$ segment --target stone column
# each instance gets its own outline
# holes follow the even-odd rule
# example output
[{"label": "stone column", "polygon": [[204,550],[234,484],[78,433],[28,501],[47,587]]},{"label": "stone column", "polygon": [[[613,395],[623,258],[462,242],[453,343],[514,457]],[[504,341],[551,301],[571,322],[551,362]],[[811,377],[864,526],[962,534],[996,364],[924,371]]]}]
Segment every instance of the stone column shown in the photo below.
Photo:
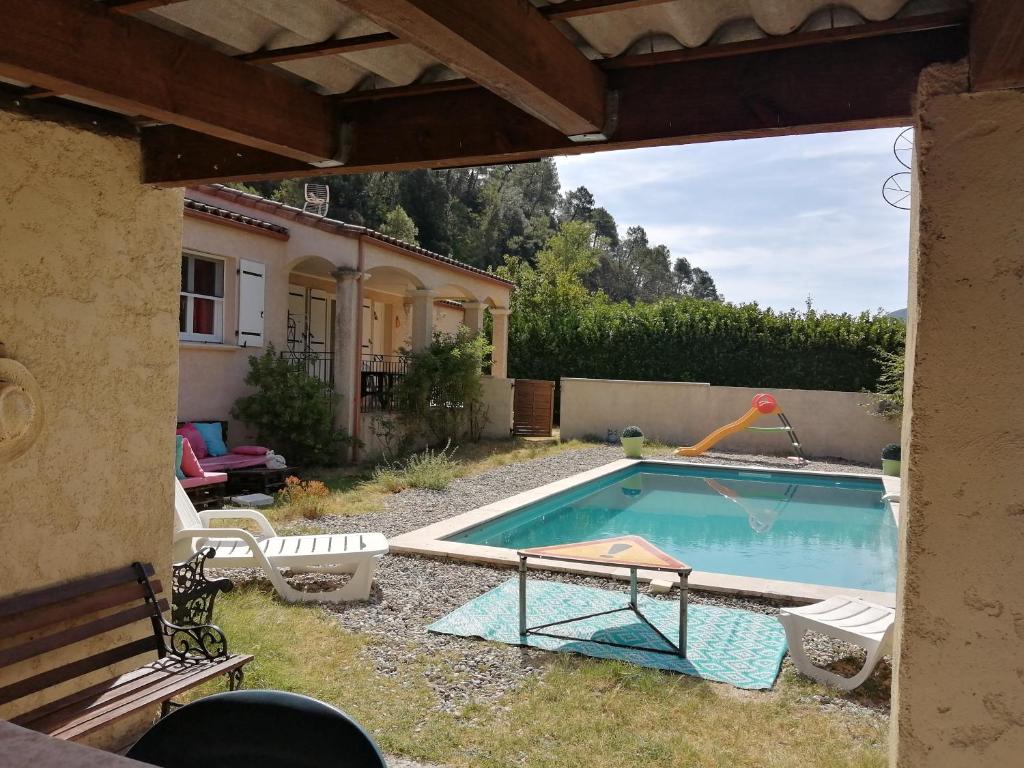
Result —
[{"label": "stone column", "polygon": [[485,308],[485,304],[478,302],[463,302],[464,317],[463,324],[477,335],[483,330],[483,313]]},{"label": "stone column", "polygon": [[359,375],[361,355],[361,340],[357,331],[361,310],[359,295],[359,283],[362,273],[355,269],[339,268],[331,273],[336,281],[336,307],[333,352],[333,379],[334,389],[338,397],[335,410],[335,427],[346,430],[350,434],[354,433],[355,403],[359,396]]},{"label": "stone column", "polygon": [[431,344],[433,339],[434,307],[433,303],[437,292],[429,289],[420,289],[412,292],[413,299],[412,316],[412,326],[411,343],[413,352],[420,352],[426,350]]},{"label": "stone column", "polygon": [[492,308],[490,311],[493,319],[492,330],[492,342],[493,350],[492,355],[491,376],[495,378],[507,378],[508,332],[508,316],[511,310],[507,308]]},{"label": "stone column", "polygon": [[923,72],[917,106],[907,357],[907,387],[903,426],[903,472],[891,755],[893,765],[905,768],[1020,765],[1024,750],[1024,392],[1024,91],[969,93],[964,69],[944,66]]}]

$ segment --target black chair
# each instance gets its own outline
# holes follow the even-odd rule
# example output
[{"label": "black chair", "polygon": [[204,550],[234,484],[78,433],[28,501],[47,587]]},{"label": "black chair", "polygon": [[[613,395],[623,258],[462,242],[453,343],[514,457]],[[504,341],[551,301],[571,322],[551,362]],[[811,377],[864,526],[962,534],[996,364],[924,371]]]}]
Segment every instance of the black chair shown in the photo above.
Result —
[{"label": "black chair", "polygon": [[243,690],[214,694],[181,707],[157,722],[127,753],[127,757],[164,768],[375,768],[387,768],[383,755],[371,737],[353,720],[338,709],[316,699],[288,692]]}]

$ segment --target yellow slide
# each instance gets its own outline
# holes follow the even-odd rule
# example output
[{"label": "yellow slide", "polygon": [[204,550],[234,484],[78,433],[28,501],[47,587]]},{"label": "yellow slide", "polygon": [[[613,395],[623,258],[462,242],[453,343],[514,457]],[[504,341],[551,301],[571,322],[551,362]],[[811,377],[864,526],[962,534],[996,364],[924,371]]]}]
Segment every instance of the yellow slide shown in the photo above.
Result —
[{"label": "yellow slide", "polygon": [[767,415],[779,412],[779,407],[774,397],[769,394],[759,394],[754,397],[751,409],[738,419],[717,429],[693,446],[681,447],[674,451],[674,455],[685,457],[697,456],[704,453],[721,440],[728,436],[747,428],[763,415]]}]

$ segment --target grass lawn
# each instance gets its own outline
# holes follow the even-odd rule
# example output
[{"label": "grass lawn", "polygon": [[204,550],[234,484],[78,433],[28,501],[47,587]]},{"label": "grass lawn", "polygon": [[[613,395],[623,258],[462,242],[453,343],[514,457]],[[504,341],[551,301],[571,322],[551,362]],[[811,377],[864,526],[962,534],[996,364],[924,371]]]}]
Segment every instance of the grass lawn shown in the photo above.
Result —
[{"label": "grass lawn", "polygon": [[[398,638],[387,641],[408,652],[402,664],[388,675],[376,671],[364,652],[380,639],[343,631],[337,617],[315,606],[286,605],[274,599],[268,590],[248,585],[218,599],[216,621],[225,629],[233,650],[255,654],[256,659],[247,668],[246,687],[283,689],[307,694],[339,706],[367,728],[386,752],[458,767],[536,766],[547,768],[618,768],[635,765],[657,767],[700,766],[710,768],[821,766],[826,768],[883,766],[886,761],[886,727],[879,719],[855,713],[824,712],[809,696],[825,689],[793,674],[784,674],[771,692],[752,692],[618,663],[553,654],[544,671],[496,703],[471,703],[456,715],[438,712],[436,696],[423,673],[444,674],[448,661],[442,653],[425,654]],[[200,694],[223,688],[208,686]]]}]

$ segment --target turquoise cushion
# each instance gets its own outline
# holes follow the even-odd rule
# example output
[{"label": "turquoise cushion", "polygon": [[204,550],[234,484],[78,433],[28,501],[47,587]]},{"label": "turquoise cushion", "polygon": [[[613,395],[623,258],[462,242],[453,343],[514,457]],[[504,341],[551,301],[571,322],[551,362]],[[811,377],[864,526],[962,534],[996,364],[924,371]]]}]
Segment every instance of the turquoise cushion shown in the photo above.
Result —
[{"label": "turquoise cushion", "polygon": [[222,426],[219,422],[207,423],[201,423],[195,422],[194,426],[199,432],[207,446],[208,454],[215,457],[226,455],[228,451],[222,435]]},{"label": "turquoise cushion", "polygon": [[186,479],[181,466],[183,451],[183,437],[179,435],[176,435],[176,448],[175,471],[175,476],[180,480]]}]

